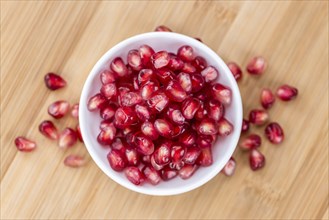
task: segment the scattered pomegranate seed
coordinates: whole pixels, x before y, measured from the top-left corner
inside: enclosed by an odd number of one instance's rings
[[[242,130],[240,131],[244,132],[247,132],[249,129],[249,121],[245,119],[243,119],[242,126]]]
[[[242,71],[240,67],[234,62],[229,62],[227,65],[230,70],[231,71],[233,75],[237,82],[238,81],[242,78]]]
[[[30,152],[34,150],[37,146],[35,142],[28,139],[24,137],[20,136],[15,139],[15,144],[18,150],[24,152]]]
[[[267,109],[271,108],[275,101],[275,97],[270,89],[263,89],[261,93],[261,103],[264,108]]]
[[[226,176],[232,176],[234,174],[236,167],[236,162],[234,158],[232,157],[231,157],[224,167],[222,171]]]
[[[208,67],[201,71],[201,74],[204,78],[206,82],[213,82],[217,79],[218,75],[219,75],[217,69],[212,66],[208,66]]]
[[[122,171],[127,165],[127,161],[124,155],[121,151],[113,149],[108,153],[107,158],[112,169],[116,171]]]
[[[122,59],[123,58],[117,57],[111,62],[110,66],[111,70],[116,73],[119,77],[123,77],[128,75],[128,70]]]
[[[59,137],[59,135],[57,129],[53,123],[54,122],[52,122],[48,120],[44,120],[39,126],[39,130],[42,134],[48,138],[53,140],[57,140]]]
[[[107,70],[105,70],[100,73],[100,78],[103,85],[110,83],[114,83],[116,79],[115,73],[112,73],[114,72]]]
[[[187,45],[180,47],[177,52],[177,56],[181,59],[186,62],[190,62],[194,59],[194,55],[193,48]]]
[[[250,135],[243,139],[241,141],[239,145],[241,149],[246,150],[250,150],[255,149],[261,146],[261,137],[259,135],[255,134],[250,134]]]
[[[295,88],[291,86],[287,85],[283,85],[279,87],[276,93],[279,98],[283,101],[288,101],[292,100],[296,98],[298,94],[298,90]]]
[[[64,163],[65,165],[69,167],[77,168],[85,165],[86,163],[86,161],[84,157],[77,155],[69,155],[65,158]]]
[[[280,144],[284,139],[284,134],[283,130],[279,124],[275,122],[271,122],[273,123],[268,124],[265,129],[265,134],[269,141],[274,144]]]
[[[75,104],[72,106],[72,108],[71,113],[72,117],[77,118],[79,117],[79,103]]]
[[[148,165],[146,166],[142,169],[142,171],[147,180],[153,185],[157,185],[161,180],[161,178],[157,170],[156,170],[151,166]]]
[[[89,99],[88,104],[87,106],[89,111],[94,111],[98,109],[100,109],[106,104],[107,100],[102,94],[99,93],[95,95]]]
[[[263,154],[256,149],[252,149],[250,152],[249,158],[250,164],[251,169],[255,171],[259,169],[260,169],[265,166],[265,158]]]
[[[47,87],[51,90],[56,90],[61,88],[65,86],[66,86],[67,83],[66,82],[62,77],[54,73],[47,73],[44,78],[45,83]]]
[[[197,165],[185,165],[183,168],[178,171],[179,175],[182,179],[187,179],[189,178],[194,174],[198,167]]]
[[[170,60],[170,58],[168,52],[164,51],[160,51],[156,53],[155,53],[151,56],[151,60],[153,65],[156,69],[159,69],[163,67],[167,66]]]
[[[222,118],[218,121],[218,134],[221,136],[227,136],[233,132],[233,125],[227,120],[228,119]]]
[[[77,138],[78,138],[80,142],[84,142],[83,141],[80,128],[79,123],[76,127]]]
[[[162,25],[161,25],[157,27],[156,27],[155,31],[160,32],[172,32],[172,30],[166,26]]]
[[[60,148],[66,148],[71,147],[76,143],[77,139],[77,135],[75,131],[73,129],[69,128],[65,128],[62,132],[59,137],[59,141],[58,144]]]
[[[269,119],[269,117],[268,113],[264,110],[259,109],[255,109],[255,110],[250,111],[249,116],[249,122],[256,125],[262,125],[266,123]]]
[[[267,66],[266,60],[262,57],[261,56],[257,56],[257,57],[252,58],[249,62],[247,66],[247,70],[250,74],[254,75],[258,75],[262,74],[265,70]]]
[[[64,101],[60,100],[62,101],[57,101],[53,103],[48,107],[48,111],[49,115],[50,115],[56,119],[58,119],[64,117],[67,113],[69,111],[70,105],[67,101]]]
[[[139,54],[141,58],[142,63],[145,67],[146,66],[151,62],[151,56],[155,53],[153,49],[149,46],[147,45],[143,45],[139,47]]]

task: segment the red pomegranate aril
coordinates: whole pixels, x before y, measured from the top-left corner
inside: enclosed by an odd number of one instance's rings
[[[160,112],[164,109],[166,108],[169,103],[169,98],[162,92],[158,90],[154,93],[153,94],[147,101],[147,103],[150,109],[155,111]]]
[[[204,87],[205,83],[203,76],[200,74],[192,74],[191,77],[192,88],[192,92],[194,93],[199,91]]]
[[[155,77],[155,75],[152,69],[143,69],[139,72],[138,77],[138,81],[140,85],[151,80],[151,79]]]
[[[239,65],[238,65],[234,62],[229,62],[227,65],[236,81],[239,81],[242,77],[242,71]]]
[[[134,143],[138,151],[144,155],[151,155],[154,151],[154,145],[151,139],[150,139],[145,135],[141,132],[137,132],[137,134],[135,134]]]
[[[231,102],[232,98],[232,94],[231,90],[227,87],[221,84],[217,83],[212,86],[212,93],[213,97],[225,105],[229,105]]]
[[[181,70],[184,66],[184,62],[179,58],[175,55],[173,54],[169,54],[170,56],[170,60],[167,66],[170,70],[175,71]]]
[[[162,168],[163,170],[164,165],[161,165],[156,162],[154,158],[154,155],[151,155],[151,157],[150,162],[152,166],[155,170],[160,171]]]
[[[115,72],[114,74],[113,72],[109,70],[105,70],[101,72],[100,77],[101,81],[103,85],[110,83],[114,83],[116,80]]]
[[[66,101],[64,101],[60,100],[53,103],[48,107],[48,112],[53,118],[58,119],[63,117],[68,113],[70,106],[70,104]]]
[[[213,99],[214,100],[210,100],[207,104],[207,112],[210,118],[215,119],[213,120],[218,121],[223,117],[225,109],[223,105],[223,104],[218,101]]]
[[[132,69],[132,70],[136,71],[140,71],[142,68],[142,63],[141,58],[139,54],[139,51],[137,50],[130,50],[128,53],[127,57],[127,61],[129,65]]]
[[[265,165],[265,157],[261,152],[256,149],[252,149],[250,152],[249,159],[251,169],[254,171],[258,170],[264,167]]]
[[[116,73],[119,77],[123,77],[128,75],[128,70],[122,59],[123,58],[117,57],[111,62],[110,66],[111,70]]]
[[[128,147],[128,142],[127,144],[126,139],[118,137],[115,137],[113,141],[112,140],[111,148],[117,150],[119,150],[121,152],[125,152],[125,151]]]
[[[185,155],[186,149],[186,148],[178,144],[173,144],[172,148],[171,149],[171,157],[172,161],[179,161],[183,159]]]
[[[47,73],[44,78],[45,83],[47,87],[51,90],[56,90],[66,86],[67,83],[66,82],[62,77],[54,73]]]
[[[151,113],[148,108],[144,105],[137,104],[135,107],[135,111],[137,116],[141,121],[145,121],[150,119],[151,117]]]
[[[240,141],[239,147],[243,150],[250,150],[255,149],[261,146],[261,137],[259,135],[255,134],[251,134],[249,135]]]
[[[192,90],[192,83],[190,74],[182,72],[177,76],[177,80],[181,87],[188,93],[190,93]]]
[[[161,83],[166,85],[167,84],[172,80],[176,78],[176,76],[173,72],[166,68],[164,68],[156,70],[156,74],[157,78]]]
[[[153,49],[149,46],[147,45],[143,45],[139,47],[139,54],[141,58],[142,63],[145,67],[146,66],[151,62],[151,56],[155,53]]]
[[[15,139],[15,143],[16,147],[19,151],[26,152],[30,152],[34,150],[37,146],[37,144],[33,141],[21,136]]]
[[[191,62],[194,58],[194,53],[193,48],[187,45],[183,45],[185,46],[180,47],[177,52],[177,56],[181,59],[186,62]]]
[[[185,131],[179,136],[179,143],[180,143],[188,147],[191,146],[192,146],[196,143],[197,137],[197,135],[195,131],[189,129]]]
[[[152,122],[146,121],[141,125],[141,129],[142,133],[152,140],[156,140],[157,139],[159,135]]]
[[[262,74],[265,70],[267,66],[266,60],[262,57],[261,56],[257,56],[252,58],[247,65],[247,70],[250,74],[254,75],[258,75]]]
[[[172,30],[166,26],[164,25],[159,25],[161,26],[157,26],[155,29],[156,32],[172,32]]]
[[[197,144],[199,148],[210,148],[212,146],[213,140],[212,136],[210,135],[199,135],[197,139]]]
[[[87,161],[86,160],[84,157],[77,155],[68,155],[64,160],[64,164],[69,167],[76,168],[80,167],[85,165]]]
[[[283,85],[279,87],[276,93],[279,98],[283,101],[288,101],[292,100],[296,98],[298,94],[298,92],[297,88],[287,85]]]
[[[155,53],[151,56],[152,65],[153,63],[154,68],[159,69],[164,67],[167,66],[170,60],[170,58],[168,52],[164,51],[160,51]]]
[[[189,97],[182,103],[181,109],[183,116],[187,119],[192,119],[198,110],[200,108],[201,104],[199,100],[195,98]]]
[[[72,147],[77,141],[77,135],[75,131],[73,129],[69,128],[65,128],[59,136],[59,140],[58,144],[60,148],[65,148]]]
[[[142,102],[142,98],[138,93],[134,92],[129,92],[125,94],[124,94],[121,99],[121,104],[122,106],[126,106],[130,107]]]
[[[135,185],[139,185],[143,183],[145,180],[145,178],[143,174],[140,170],[139,168],[132,166],[131,167],[127,167],[124,172],[125,172],[125,174],[128,180]]]
[[[171,138],[173,134],[173,128],[172,124],[170,124],[167,120],[163,119],[156,119],[154,123],[155,130],[157,131],[159,135],[167,138]]]
[[[161,178],[158,172],[158,171],[155,170],[152,166],[146,165],[147,166],[143,167],[142,171],[147,180],[153,185],[157,185],[161,180]]]
[[[249,116],[249,122],[256,125],[262,125],[266,123],[268,121],[269,117],[268,113],[264,110],[259,109],[255,109],[255,110],[250,111]]]
[[[197,129],[198,129],[198,133],[205,135],[210,135],[217,134],[218,130],[216,123],[213,119],[208,118],[204,118],[200,123]]]
[[[107,158],[112,169],[116,171],[122,171],[127,165],[127,161],[124,154],[121,151],[113,149],[108,153]]]
[[[108,99],[101,94],[99,93],[93,96],[89,99],[88,104],[87,106],[89,111],[94,111],[98,109],[100,109],[106,104],[107,100]]]
[[[151,155],[145,155],[143,156],[142,157],[142,162],[145,164],[150,164],[151,162]]]
[[[141,97],[145,100],[148,100],[153,94],[153,93],[159,89],[159,86],[157,85],[158,84],[152,81],[150,81],[148,82],[143,85],[142,86],[140,90]]]
[[[59,137],[58,131],[53,122],[52,122],[48,120],[44,120],[39,126],[39,130],[42,134],[48,138],[53,140],[57,140]]]
[[[204,78],[206,83],[207,82],[213,82],[217,79],[218,75],[219,75],[217,69],[212,66],[208,66],[208,67],[201,71],[201,74]]]
[[[109,120],[113,119],[117,108],[114,104],[110,104],[106,106],[100,110],[100,114],[101,118],[105,120]]]
[[[227,119],[223,118],[221,118],[218,122],[218,135],[221,136],[226,136],[230,135],[233,131],[233,126]]]
[[[207,62],[203,57],[199,56],[198,56],[192,61],[192,65],[199,71],[202,71],[204,69],[208,66]]]
[[[183,162],[186,164],[195,164],[195,163],[201,152],[200,148],[199,148],[195,146],[191,146],[193,147],[188,147],[186,150],[185,157],[184,155]]]
[[[133,84],[134,90],[139,90],[140,88],[138,80],[138,78],[139,77],[135,76],[133,78]]]
[[[184,124],[185,120],[185,119],[182,113],[179,109],[179,106],[169,106],[169,107],[166,113],[169,119],[173,122],[180,125]]]
[[[191,177],[195,172],[197,170],[198,166],[194,164],[195,165],[183,165],[185,166],[181,168],[178,172],[179,172],[179,176],[183,179],[187,179]]]
[[[236,167],[236,162],[234,158],[232,157],[231,157],[224,167],[222,171],[226,176],[232,176],[234,174]]]
[[[79,103],[76,103],[78,104],[74,104],[72,107],[71,112],[72,117],[76,118],[76,120],[79,116]]]
[[[267,109],[271,108],[275,101],[275,97],[271,90],[269,89],[263,89],[261,93],[261,103],[264,108]]]
[[[153,156],[156,163],[160,165],[165,165],[169,163],[170,161],[171,149],[172,143],[169,141],[165,141],[161,143],[160,143],[159,147],[154,151]]]
[[[100,127],[99,125],[100,130],[107,130],[111,125],[112,127],[112,123],[113,124],[111,120],[103,120],[102,122],[101,120]]]
[[[267,138],[271,143],[276,144],[281,144],[284,139],[284,134],[283,130],[279,124],[275,122],[271,122],[273,123],[268,124],[265,129],[265,134]]]
[[[186,99],[187,95],[185,91],[181,86],[178,81],[174,80],[169,82],[165,90],[166,95],[173,101],[177,102],[181,102]]]
[[[210,166],[213,162],[212,154],[210,146],[209,148],[203,148],[202,147],[201,152],[199,156],[196,161],[196,165],[197,164],[201,166]]]
[[[77,137],[81,143],[82,141],[83,143],[83,140],[80,128],[79,123],[76,127],[76,131]]]
[[[111,99],[113,97],[117,96],[117,91],[116,84],[114,83],[110,83],[103,85],[100,90],[101,94],[105,96],[106,98]]]
[[[161,171],[161,178],[165,181],[172,179],[178,175],[178,171],[170,168],[171,167],[164,167]]]
[[[136,149],[134,148],[129,147],[125,148],[125,154],[127,161],[128,165],[133,166],[137,166],[139,163],[140,162],[139,155]]]
[[[114,138],[115,138],[116,133],[116,129],[112,122],[106,129],[100,131],[100,132],[97,138],[98,142],[103,145],[108,145],[112,143]]]
[[[242,123],[242,127],[241,132],[247,132],[249,129],[249,121],[245,119],[243,119]]]
[[[205,108],[203,102],[200,106],[200,107],[195,114],[194,118],[197,120],[201,120],[200,121],[205,118],[208,114],[207,110]]]
[[[115,115],[115,120],[116,124],[119,128],[123,128],[134,124],[138,122],[138,118],[134,110],[130,107],[121,107],[117,109]]]
[[[186,73],[193,74],[197,72],[196,68],[190,63],[184,63],[184,65],[182,69],[181,70],[181,71]]]

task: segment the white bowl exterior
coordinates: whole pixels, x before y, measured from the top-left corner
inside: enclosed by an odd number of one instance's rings
[[[103,172],[116,182],[129,189],[137,192],[152,195],[173,195],[178,194],[192,190],[206,183],[219,173],[232,155],[236,147],[240,134],[242,122],[242,105],[240,93],[236,82],[229,69],[220,57],[206,45],[190,37],[180,34],[168,32],[152,32],[134,36],[119,43],[102,56],[93,68],[88,77],[83,88],[80,100],[79,113],[79,119],[81,131],[86,147],[93,159]],[[200,167],[188,180],[183,180],[178,177],[168,181],[163,181],[156,186],[146,183],[140,186],[136,186],[127,180],[123,172],[113,171],[108,162],[107,155],[110,149],[106,149],[99,144],[96,139],[99,132],[99,126],[101,119],[98,112],[89,112],[87,108],[88,99],[99,91],[101,84],[99,75],[102,69],[108,69],[110,61],[116,57],[121,57],[125,59],[129,50],[138,48],[142,44],[150,45],[156,51],[164,50],[176,53],[178,48],[183,45],[189,45],[194,48],[196,55],[201,55],[207,60],[208,64],[214,66],[219,71],[220,75],[217,81],[231,88],[233,96],[231,105],[226,106],[225,116],[234,126],[234,132],[225,138],[219,138],[212,148],[214,161],[212,165],[208,167]]]

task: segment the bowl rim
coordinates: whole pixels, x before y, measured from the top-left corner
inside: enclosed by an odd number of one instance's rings
[[[83,87],[80,99],[80,106],[87,105],[88,93],[90,87],[94,78],[99,72],[112,55],[113,51],[116,51],[128,44],[149,37],[158,37],[181,38],[189,43],[186,44],[192,46],[198,43],[200,47],[203,47],[203,52],[208,53],[209,56],[213,56],[218,64],[220,66],[225,70],[223,74],[227,75],[231,90],[234,95],[234,99],[237,99],[236,115],[238,119],[236,124],[234,124],[234,129],[238,129],[239,132],[234,132],[231,143],[233,147],[228,148],[227,158],[224,158],[221,163],[209,170],[209,174],[203,178],[187,187],[178,189],[173,188],[165,191],[158,191],[155,185],[153,189],[146,189],[139,186],[134,186],[127,180],[123,182],[121,178],[114,176],[107,172],[108,167],[103,166],[103,164],[96,153],[93,149],[92,144],[88,139],[84,139],[85,147],[98,167],[109,177],[117,183],[124,187],[133,191],[148,195],[164,196],[175,195],[187,192],[197,188],[203,185],[215,177],[223,168],[232,155],[236,148],[240,136],[243,114],[242,102],[240,92],[237,83],[232,74],[226,74],[231,73],[225,62],[221,58],[221,57],[205,44],[191,37],[182,34],[171,32],[147,32],[130,37],[120,42],[112,47],[98,60],[89,73]],[[84,108],[79,107],[79,121],[82,137],[87,137],[85,129],[87,125],[84,119],[87,113]]]

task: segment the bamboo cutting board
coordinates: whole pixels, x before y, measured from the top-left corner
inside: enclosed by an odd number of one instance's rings
[[[10,219],[164,219],[328,219],[328,1],[276,1],[268,2],[254,1],[250,2],[238,1],[151,1],[7,1],[1,1],[1,219]],[[261,151],[266,155],[267,165],[261,170],[253,173],[249,168],[247,155],[237,149],[234,155],[238,163],[235,175],[230,178],[219,175],[200,188],[185,194],[167,197],[156,197],[143,195],[127,190],[105,176],[90,158],[82,143],[65,152],[58,149],[54,143],[44,138],[38,131],[38,124],[45,119],[50,119],[46,111],[49,104],[58,99],[65,99],[73,103],[78,102],[83,83],[94,64],[113,45],[131,36],[153,30],[158,24],[165,24],[180,33],[199,37],[226,61],[234,60],[244,67],[251,56],[261,54],[268,60],[269,68],[263,76],[256,78],[245,75],[239,85],[242,92],[245,116],[250,109],[258,107],[260,90],[265,86],[274,90],[284,82],[296,86],[300,93],[297,99],[288,103],[278,101],[270,111],[271,118],[282,125],[287,137],[282,145],[274,146],[264,139]],[[59,72],[68,82],[68,87],[51,93],[44,85],[43,76],[49,71]],[[17,135],[23,135],[37,141],[38,149],[29,154],[16,151],[13,141]],[[63,158],[73,152],[87,156],[90,161],[85,167],[77,169],[68,168],[63,165]],[[75,126],[76,122],[69,116],[55,123],[61,130],[66,126]],[[252,130],[263,136],[263,129]]]

